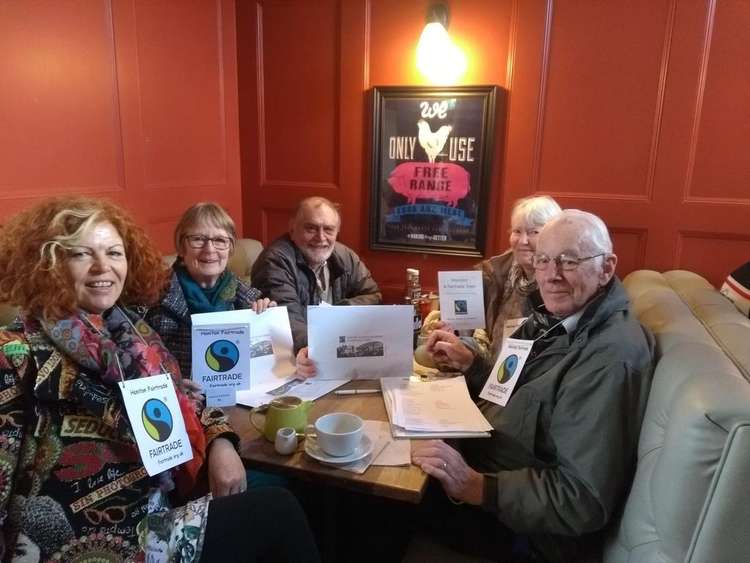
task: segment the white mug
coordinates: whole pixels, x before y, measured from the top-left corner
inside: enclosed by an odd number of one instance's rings
[[[275,438],[274,445],[276,452],[282,455],[291,455],[296,451],[298,444],[297,434],[295,429],[291,427],[284,427],[277,430]]]
[[[314,425],[307,425],[306,434],[314,436],[320,449],[325,453],[334,457],[342,457],[352,454],[361,443],[364,425],[362,418],[350,413],[339,412],[324,415],[318,418]]]

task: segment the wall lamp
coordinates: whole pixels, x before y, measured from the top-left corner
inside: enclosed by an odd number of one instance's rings
[[[416,51],[416,67],[430,82],[440,85],[447,85],[454,84],[463,74],[467,68],[466,58],[461,50],[453,43],[447,31],[449,19],[449,13],[447,5],[443,3],[435,3],[428,8],[425,26],[421,34]]]

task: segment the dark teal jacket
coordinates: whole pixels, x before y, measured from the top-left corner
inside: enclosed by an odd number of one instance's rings
[[[486,474],[484,508],[497,514],[498,519],[513,530],[536,536],[541,544],[551,544],[558,554],[565,553],[564,544],[580,543],[580,539],[568,543],[563,536],[582,536],[603,529],[620,507],[631,481],[635,467],[638,438],[651,382],[653,357],[653,337],[633,316],[622,283],[616,277],[587,308],[572,334],[562,334],[540,353],[529,357],[513,394],[505,407],[479,401],[480,407],[494,428],[491,439],[467,441],[463,450],[469,465]],[[467,373],[471,392],[478,394],[486,381],[487,373]],[[528,322],[515,337],[529,338],[532,324]]]

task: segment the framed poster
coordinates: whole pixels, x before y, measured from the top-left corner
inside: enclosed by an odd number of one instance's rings
[[[479,257],[484,253],[487,207],[496,103],[500,89],[495,86],[464,86],[456,87],[373,87],[373,147],[371,177],[371,202],[373,213],[370,232],[370,247],[376,249],[459,255]]]

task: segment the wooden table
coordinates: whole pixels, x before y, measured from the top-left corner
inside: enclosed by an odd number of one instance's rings
[[[249,420],[250,409],[242,407],[227,409],[232,425],[241,437],[240,454],[247,466],[286,474],[303,479],[397,500],[418,503],[424,494],[428,477],[421,469],[413,465],[401,467],[371,466],[361,475],[324,465],[306,455],[303,440],[295,454],[288,456],[283,456],[275,452],[273,444],[261,436]],[[342,411],[356,413],[364,419],[387,421],[387,415],[381,394],[351,395],[340,396],[330,393],[314,402],[307,419],[312,423],[320,416],[329,412]],[[367,388],[380,387],[377,381],[353,381],[344,385],[340,389]]]

